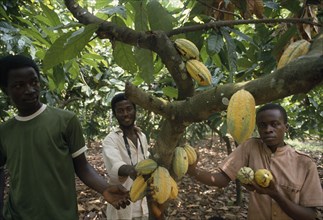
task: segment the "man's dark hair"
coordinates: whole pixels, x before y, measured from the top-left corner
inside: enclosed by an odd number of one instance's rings
[[[286,124],[288,120],[286,111],[281,105],[273,103],[269,103],[264,105],[258,109],[256,118],[258,117],[259,113],[264,111],[267,110],[272,110],[276,109],[280,111],[283,118],[285,124]]]
[[[23,55],[7,55],[9,56],[2,57],[0,60],[0,85],[1,89],[6,88],[8,85],[8,75],[11,70],[16,69],[27,67],[33,67],[36,72],[39,78],[40,76],[39,69],[37,63],[36,65],[35,61],[30,58]]]
[[[112,99],[111,102],[111,106],[113,114],[114,116],[115,114],[115,109],[116,103],[117,103],[124,100],[128,100],[125,95],[124,93],[120,93],[116,94]],[[132,103],[135,109],[136,109],[136,105],[133,103]]]

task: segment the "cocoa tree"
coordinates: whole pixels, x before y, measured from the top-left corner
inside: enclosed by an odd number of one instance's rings
[[[294,19],[284,20],[249,20],[227,21],[211,21],[207,23],[177,28],[168,31],[154,30],[145,32],[136,30],[123,26],[119,26],[115,23],[103,20],[95,16],[85,9],[80,6],[76,1],[70,0],[65,0],[65,4],[77,20],[84,25],[94,24],[98,24],[98,28],[97,33],[99,38],[103,39],[108,38],[113,42],[118,41],[131,45],[137,48],[147,49],[156,53],[160,58],[172,77],[178,90],[178,100],[170,101],[155,97],[128,82],[126,84],[125,91],[130,100],[146,109],[162,116],[164,119],[160,125],[159,134],[155,148],[155,152],[158,156],[158,162],[169,169],[171,164],[172,156],[174,148],[179,144],[186,127],[192,123],[199,122],[208,119],[213,113],[226,110],[227,105],[222,102],[223,98],[230,99],[233,93],[241,89],[245,89],[252,93],[258,105],[295,94],[302,93],[306,93],[322,82],[323,76],[323,33],[320,33],[312,44],[310,52],[306,55],[289,64],[283,68],[275,71],[260,78],[233,83],[228,83],[216,86],[196,93],[192,79],[188,75],[184,66],[181,57],[174,46],[171,37],[178,34],[199,31],[204,31],[225,26],[235,26],[241,24],[266,23],[279,23],[283,22],[294,23],[310,23],[310,21]]]
[[[173,18],[158,1],[129,1],[128,3],[134,12],[131,16],[140,17],[140,21],[131,26],[126,25],[127,18],[120,19],[124,12],[122,6],[125,1],[119,1],[121,6],[114,7],[107,14],[121,14],[121,16],[95,16],[86,9],[86,1],[79,1],[83,4],[82,8],[77,1],[65,0],[66,6],[79,23],[74,25],[76,31],[65,33],[59,28],[61,24],[53,8],[47,7],[45,2],[40,4],[46,17],[38,17],[40,21],[56,28],[58,36],[51,36],[48,30],[43,30],[46,34],[36,34],[36,27],[31,26],[26,19],[17,19],[19,23],[26,23],[32,27],[33,33],[23,28],[23,34],[29,35],[48,51],[39,57],[43,60],[44,71],[55,82],[49,81],[49,85],[55,84],[57,90],[61,90],[64,86],[64,79],[70,76],[63,71],[67,68],[72,76],[83,71],[79,68],[68,68],[63,62],[68,61],[68,66],[76,67],[77,59],[73,59],[82,51],[91,52],[87,46],[96,36],[103,41],[107,39],[112,43],[113,51],[109,55],[113,57],[118,65],[130,72],[135,70],[135,62],[140,66],[138,74],[150,87],[154,79],[154,64],[165,67],[172,80],[171,87],[176,88],[176,98],[159,97],[129,82],[125,85],[125,92],[132,101],[148,111],[160,115],[163,119],[159,126],[157,140],[154,151],[160,165],[170,168],[174,148],[182,141],[182,136],[189,125],[207,120],[214,114],[225,111],[227,107],[227,102],[234,93],[242,88],[251,92],[255,99],[257,105],[276,100],[296,94],[306,94],[321,85],[323,76],[323,39],[317,21],[309,18],[316,18],[310,5],[305,1],[299,1],[297,5],[292,1],[278,1],[281,6],[295,12],[295,18],[277,19],[265,19],[264,5],[255,7],[255,3],[260,1],[213,1],[211,5],[206,1],[185,1],[184,7],[192,4],[191,8],[201,15],[195,23],[193,18],[183,25],[174,28],[171,24]],[[285,46],[291,41],[297,39],[296,35],[308,40],[312,40],[312,35],[316,35],[312,42],[310,52],[306,55],[278,70],[273,67],[273,60],[255,66],[246,59],[241,64],[235,56],[235,50],[243,50],[244,44],[237,44],[236,48],[230,34],[249,40],[239,29],[242,25],[258,28],[266,33],[265,29],[270,29],[270,25],[281,25],[283,28],[272,28],[284,32],[274,48],[262,48],[275,54],[278,59]],[[200,48],[204,50],[203,61],[211,63],[210,68],[217,83],[205,88],[197,87],[186,71],[182,58],[174,46],[173,39],[182,36],[192,39]],[[74,77],[70,77],[62,105],[64,106],[73,100],[76,92],[71,82]],[[224,80],[219,76],[214,76],[219,69],[225,69],[228,74],[228,78]],[[121,54],[129,57],[127,62],[120,62],[119,53],[121,47],[126,53]],[[95,62],[87,60],[87,64],[94,67],[98,73],[103,70]],[[243,72],[238,74],[239,65],[247,66]],[[223,49],[224,42],[219,37],[219,33],[225,39],[227,47]],[[93,88],[96,84],[84,85],[84,88]],[[147,13],[152,19],[148,28]],[[274,9],[268,0],[266,8]],[[60,9],[60,14],[68,14],[66,10]],[[103,62],[99,56],[94,56],[98,61]],[[222,56],[224,51],[231,56]],[[47,34],[49,40],[41,38]],[[98,83],[98,89],[102,89],[102,85]],[[0,14],[6,14],[1,9]],[[159,16],[154,18],[153,13]],[[103,1],[97,1],[101,5]],[[109,7],[104,10],[109,11]],[[208,38],[203,35],[208,34]]]
[[[171,75],[175,82],[178,90],[178,100],[171,102],[154,97],[146,93],[130,83],[126,83],[126,93],[129,98],[137,104],[148,110],[161,115],[166,119],[161,125],[160,134],[157,143],[158,151],[162,158],[171,158],[172,150],[177,144],[185,128],[191,123],[206,120],[212,113],[225,110],[227,106],[222,101],[223,98],[230,99],[231,95],[238,90],[244,88],[252,93],[256,101],[257,105],[279,99],[293,94],[306,93],[317,85],[321,83],[322,79],[322,41],[319,35],[312,45],[311,50],[307,55],[279,70],[258,79],[236,83],[229,83],[224,85],[220,85],[198,93],[194,92],[194,84],[183,66],[183,62],[170,37],[177,34],[209,29],[232,25],[259,23],[277,23],[281,22],[296,23],[312,23],[307,20],[292,19],[264,20],[224,21],[213,21],[206,24],[184,27],[168,31],[153,30],[148,32],[139,31],[126,27],[121,27],[112,22],[105,21],[95,16],[79,5],[76,1],[66,0],[65,2],[67,7],[79,22],[86,25],[93,24],[98,24],[97,34],[101,39],[108,38],[113,42],[118,41],[140,48],[147,49],[155,52],[159,56]],[[171,161],[163,161],[164,165],[169,165]]]

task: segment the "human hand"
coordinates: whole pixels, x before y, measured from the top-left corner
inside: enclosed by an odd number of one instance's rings
[[[269,186],[267,187],[262,187],[259,185],[254,181],[250,184],[242,184],[246,189],[252,192],[256,192],[260,194],[266,194],[272,197],[277,194],[278,191],[277,190],[276,184],[274,180],[271,180]]]
[[[103,192],[102,194],[105,200],[112,205],[117,209],[123,208],[127,208],[125,207],[130,204],[129,191],[121,185],[109,185]]]
[[[134,167],[135,166],[131,166],[129,173],[129,177],[133,180],[135,180],[137,176],[137,172]]]

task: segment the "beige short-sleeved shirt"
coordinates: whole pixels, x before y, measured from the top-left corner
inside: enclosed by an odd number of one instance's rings
[[[250,167],[254,170],[265,168],[271,171],[273,175],[279,191],[295,203],[305,207],[316,207],[323,206],[323,193],[316,165],[311,158],[304,154],[297,151],[288,145],[277,149],[275,153],[272,153],[270,149],[263,143],[261,139],[253,138],[243,143],[230,154],[223,162],[220,166],[220,169],[226,173],[230,178],[231,180],[235,180],[237,173],[241,167],[246,166]],[[290,219],[274,200],[267,195],[263,195],[256,193],[250,192],[248,214],[248,219],[255,220],[266,220],[270,219],[275,220],[281,220]]]

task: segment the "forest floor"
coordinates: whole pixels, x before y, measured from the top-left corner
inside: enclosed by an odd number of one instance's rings
[[[242,195],[240,205],[236,205],[236,184],[232,181],[229,186],[223,189],[208,186],[198,183],[193,179],[186,175],[179,183],[179,195],[177,199],[171,202],[167,212],[168,220],[205,220],[210,218],[216,216],[231,220],[242,220],[247,219],[247,213],[248,193],[242,186]],[[80,220],[105,220],[105,214],[106,204],[100,195],[91,190],[77,179],[78,204]],[[214,171],[218,165],[227,155],[225,143],[217,140],[203,140],[194,145],[199,154],[199,165],[205,169],[210,171]],[[101,154],[101,148],[99,144],[95,142],[89,149],[87,155],[88,161],[97,169],[99,173],[105,176],[105,169]],[[322,151],[308,151],[304,153],[307,153],[313,158],[317,165],[322,186],[323,186],[323,156]],[[323,219],[323,209],[319,209],[319,219]]]

